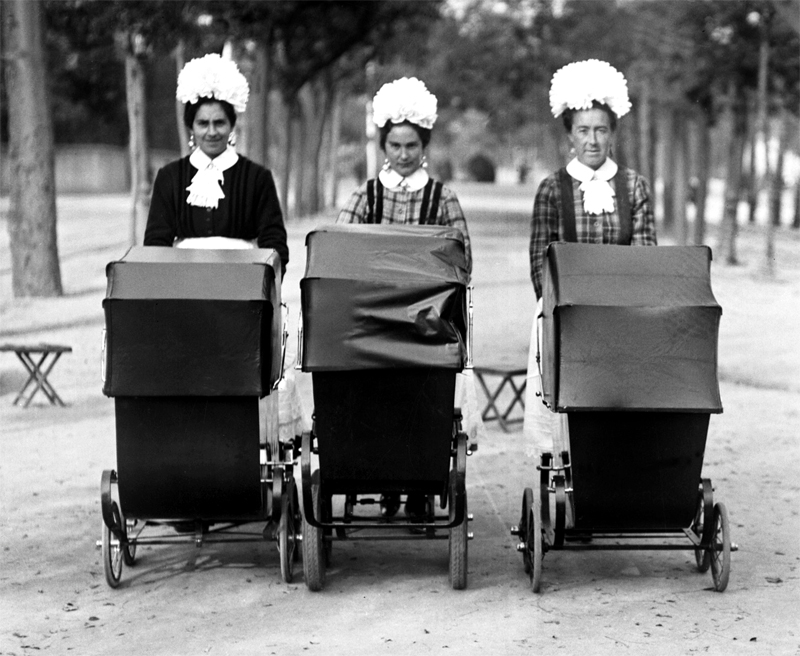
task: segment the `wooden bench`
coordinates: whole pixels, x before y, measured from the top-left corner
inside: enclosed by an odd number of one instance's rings
[[[524,417],[524,399],[527,370],[522,368],[486,367],[474,366],[474,372],[479,384],[487,399],[487,403],[482,413],[482,418],[484,422],[497,420],[503,431],[508,432],[509,425],[522,422]],[[502,412],[498,406],[501,401],[501,394],[507,386],[512,397]],[[510,416],[517,405],[520,410],[519,416]],[[517,379],[521,377],[521,384]]]
[[[41,389],[52,405],[66,406],[48,380],[48,376],[63,353],[71,352],[72,348],[68,346],[45,344],[28,345],[20,344],[1,344],[0,352],[14,352],[28,371],[29,377],[11,405],[17,405],[20,401],[24,401],[23,407],[28,407],[36,393]],[[28,391],[32,384],[32,389]]]

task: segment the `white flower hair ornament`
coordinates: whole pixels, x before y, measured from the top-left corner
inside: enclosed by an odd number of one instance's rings
[[[631,109],[625,77],[615,68],[606,62],[593,59],[568,64],[557,71],[552,78],[549,96],[551,109],[554,117],[560,116],[566,109],[579,110],[591,109],[594,101],[607,105],[618,118],[624,116]]]
[[[195,103],[201,98],[211,98],[231,104],[237,113],[244,113],[249,95],[249,86],[246,79],[232,60],[223,59],[220,55],[212,53],[192,60],[185,64],[178,77],[176,97],[182,103]]]
[[[388,122],[396,124],[408,121],[426,129],[431,129],[437,118],[437,99],[427,88],[423,82],[416,78],[408,78],[404,77],[382,86],[373,98],[373,120],[378,128],[382,128]]]

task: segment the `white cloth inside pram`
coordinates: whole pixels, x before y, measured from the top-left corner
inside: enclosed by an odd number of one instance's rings
[[[545,452],[553,452],[554,462],[561,464],[560,455],[561,451],[569,451],[569,433],[567,415],[550,411],[543,402],[541,372],[537,356],[541,351],[542,299],[538,299],[531,332],[526,380],[525,409],[523,424],[523,436],[525,455],[530,458],[535,458],[538,465],[540,455]]]
[[[467,436],[468,442],[478,444],[486,437],[486,430],[478,404],[473,369],[465,369],[456,375],[456,386],[454,407],[460,408],[462,416],[462,430]]]
[[[184,249],[216,249],[225,250],[250,249],[257,248],[254,242],[242,239],[217,236],[206,237],[177,239],[173,245],[173,247]]]

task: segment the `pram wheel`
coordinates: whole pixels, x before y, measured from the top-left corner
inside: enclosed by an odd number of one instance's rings
[[[526,524],[527,531],[525,535],[526,543],[526,550],[530,564],[530,575],[532,591],[536,593],[540,592],[542,570],[543,550],[541,512],[541,500],[535,497],[531,488],[525,488],[526,504],[529,509]]]
[[[457,526],[450,529],[449,540],[449,577],[452,588],[460,591],[467,587],[468,557],[468,522],[466,489],[464,491],[464,512],[463,521]],[[449,503],[451,522],[455,515],[457,488],[456,471],[451,471]]]
[[[124,562],[126,566],[132,566],[135,564],[136,550],[136,545],[129,542],[124,546],[122,548],[122,553]],[[137,520],[127,520],[126,525],[126,534],[130,536],[137,526],[138,522]]]
[[[118,540],[112,533],[104,521],[102,523],[102,555],[105,577],[108,585],[112,588],[116,588],[120,585],[123,563],[123,553]]]
[[[700,488],[698,492],[697,508],[695,517],[692,527],[693,532],[701,539],[701,544],[710,545],[713,533],[713,490],[709,479],[702,479]],[[695,548],[694,552],[697,569],[701,573],[705,572],[709,569],[711,562],[711,551],[704,548]]]
[[[720,502],[714,506],[714,532],[711,547],[711,568],[714,585],[714,589],[718,592],[724,591],[728,583],[730,572],[730,562],[731,544],[729,522],[727,510],[724,504]]]
[[[520,545],[522,552],[523,564],[525,573],[530,575],[532,566],[530,554],[528,547],[528,525],[530,512],[532,504],[532,489],[526,488],[523,493],[522,507],[520,521],[515,534],[519,536],[521,544]]]
[[[303,565],[306,585],[310,591],[320,591],[324,585],[326,561],[324,550],[323,539],[323,530],[312,526],[306,521],[304,512],[303,523]],[[321,513],[322,506],[320,496],[319,473],[315,470],[312,480],[312,494],[313,516],[319,519],[323,517]]]
[[[281,502],[282,511],[279,526],[279,542],[278,546],[280,555],[281,576],[284,582],[291,583],[293,579],[294,569],[294,564],[298,559],[297,539],[298,527],[297,494],[293,479],[290,479],[289,489],[284,492]]]

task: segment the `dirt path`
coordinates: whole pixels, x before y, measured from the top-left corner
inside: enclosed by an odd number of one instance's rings
[[[308,593],[299,571],[295,584],[282,584],[274,543],[143,548],[137,566],[125,569],[123,588],[109,590],[95,543],[100,534],[99,481],[101,471],[115,465],[113,402],[100,394],[99,353],[106,262],[125,251],[116,236],[123,235],[128,201],[117,198],[69,198],[60,200],[60,239],[67,296],[62,299],[11,301],[5,221],[0,220],[0,342],[49,340],[71,344],[75,351],[59,363],[52,380],[69,405],[65,410],[41,405],[25,410],[9,405],[24,377],[18,363],[7,353],[0,364],[0,654],[364,654],[493,653],[588,654],[800,654],[800,624],[798,620],[800,539],[797,427],[800,413],[800,348],[800,245],[796,234],[779,234],[779,281],[767,281],[755,275],[761,237],[745,230],[739,249],[750,265],[733,270],[714,264],[713,287],[724,310],[719,352],[724,414],[712,417],[704,468],[730,511],[734,541],[739,543],[727,592],[711,593],[711,576],[694,572],[691,551],[549,553],[544,562],[544,593],[533,595],[508,529],[518,521],[522,489],[534,482],[533,462],[525,459],[519,429],[507,434],[490,425],[488,438],[468,463],[467,484],[475,538],[469,545],[469,589],[458,593],[447,586],[447,542],[336,543],[324,592]],[[502,192],[489,197],[470,188],[460,191],[471,222],[475,253],[476,360],[524,362],[530,321],[530,284],[527,277],[527,215],[503,210]],[[292,265],[283,289],[290,308],[298,307],[304,235],[314,222],[291,224]],[[310,409],[310,382],[302,376],[299,383]]]

